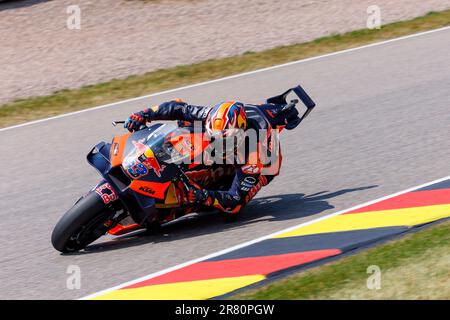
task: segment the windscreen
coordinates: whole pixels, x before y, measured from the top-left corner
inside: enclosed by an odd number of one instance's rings
[[[183,155],[173,146],[171,137],[179,136],[186,133],[186,129],[177,126],[173,124],[166,123],[160,124],[155,124],[148,128],[134,133],[128,140],[125,156],[123,162],[123,167],[135,178],[140,173],[139,169],[145,170],[139,165],[143,163],[151,163],[156,164],[155,159],[157,162],[174,163],[180,161],[187,155]]]

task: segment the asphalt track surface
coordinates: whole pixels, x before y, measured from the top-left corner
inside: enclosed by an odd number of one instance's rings
[[[437,32],[242,76],[152,97],[117,104],[113,107],[94,110],[0,132],[0,163],[2,183],[0,189],[0,218],[2,231],[0,235],[0,299],[68,299],[77,298],[268,234],[306,221],[448,175],[450,170],[450,28]],[[261,191],[254,203],[242,212],[242,219],[237,224],[223,224],[218,215],[208,215],[186,220],[168,227],[158,235],[128,237],[120,240],[104,239],[87,251],[72,255],[61,255],[50,246],[50,234],[55,223],[77,198],[99,180],[97,173],[85,162],[85,155],[96,142],[109,139],[122,131],[109,125],[112,120],[124,119],[128,114],[149,104],[155,104],[177,97],[196,104],[211,104],[223,99],[235,99],[255,103],[261,102],[264,98],[281,92],[300,82],[319,105],[301,127],[282,135],[283,161],[281,175]],[[81,290],[66,289],[68,265],[78,265],[81,269]]]

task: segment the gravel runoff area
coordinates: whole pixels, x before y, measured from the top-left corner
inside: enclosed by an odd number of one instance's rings
[[[303,42],[334,33],[340,33],[366,27],[368,5],[377,4],[381,9],[382,22],[387,23],[411,18],[425,14],[430,11],[438,11],[450,8],[450,1],[446,0],[285,0],[281,1],[267,0],[165,0],[146,1],[134,0],[62,0],[52,1],[26,0],[0,4],[0,103],[35,95],[46,95],[63,88],[74,88],[162,68],[240,54],[249,51],[259,51],[277,46]],[[71,5],[78,5],[81,10],[81,30],[69,30],[66,23],[69,16],[66,8]]]

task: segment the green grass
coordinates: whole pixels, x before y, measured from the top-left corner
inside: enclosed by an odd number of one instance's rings
[[[223,59],[209,60],[191,65],[183,65],[168,69],[163,69],[129,77],[124,79],[117,79],[102,83],[69,90],[60,90],[51,95],[33,97],[14,101],[0,106],[0,127],[6,126],[86,108],[181,86],[200,82],[296,60],[359,46],[366,44],[442,27],[450,25],[450,10],[439,12],[432,12],[424,16],[410,20],[386,25],[379,30],[362,30],[320,38],[310,42],[287,46],[278,47],[260,52],[248,52],[242,55]]]
[[[295,274],[257,289],[246,291],[233,297],[233,299],[450,299],[450,220],[393,241],[319,267]],[[372,265],[377,265],[381,270],[381,290],[369,290],[366,285],[367,278],[371,275],[367,273],[367,268]]]

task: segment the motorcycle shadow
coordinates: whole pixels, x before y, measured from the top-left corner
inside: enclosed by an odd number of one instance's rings
[[[23,1],[7,0],[2,1],[4,2],[0,2],[0,11],[8,10],[13,9],[17,9],[24,8],[36,5],[41,3],[51,1],[49,0],[29,0]]]
[[[278,195],[258,198],[249,203],[240,213],[238,221],[231,223],[224,223],[222,215],[218,212],[214,211],[194,214],[186,216],[164,225],[160,229],[149,234],[143,230],[137,231],[121,236],[95,243],[89,246],[83,251],[70,254],[73,255],[86,254],[107,251],[123,249],[130,247],[174,241],[191,238],[213,233],[223,232],[231,229],[244,228],[251,224],[274,221],[278,221],[294,219],[315,215],[334,208],[327,200],[340,196],[347,193],[360,191],[377,187],[377,185],[368,186],[348,189],[344,189],[333,192],[324,191],[309,195],[301,193]]]

